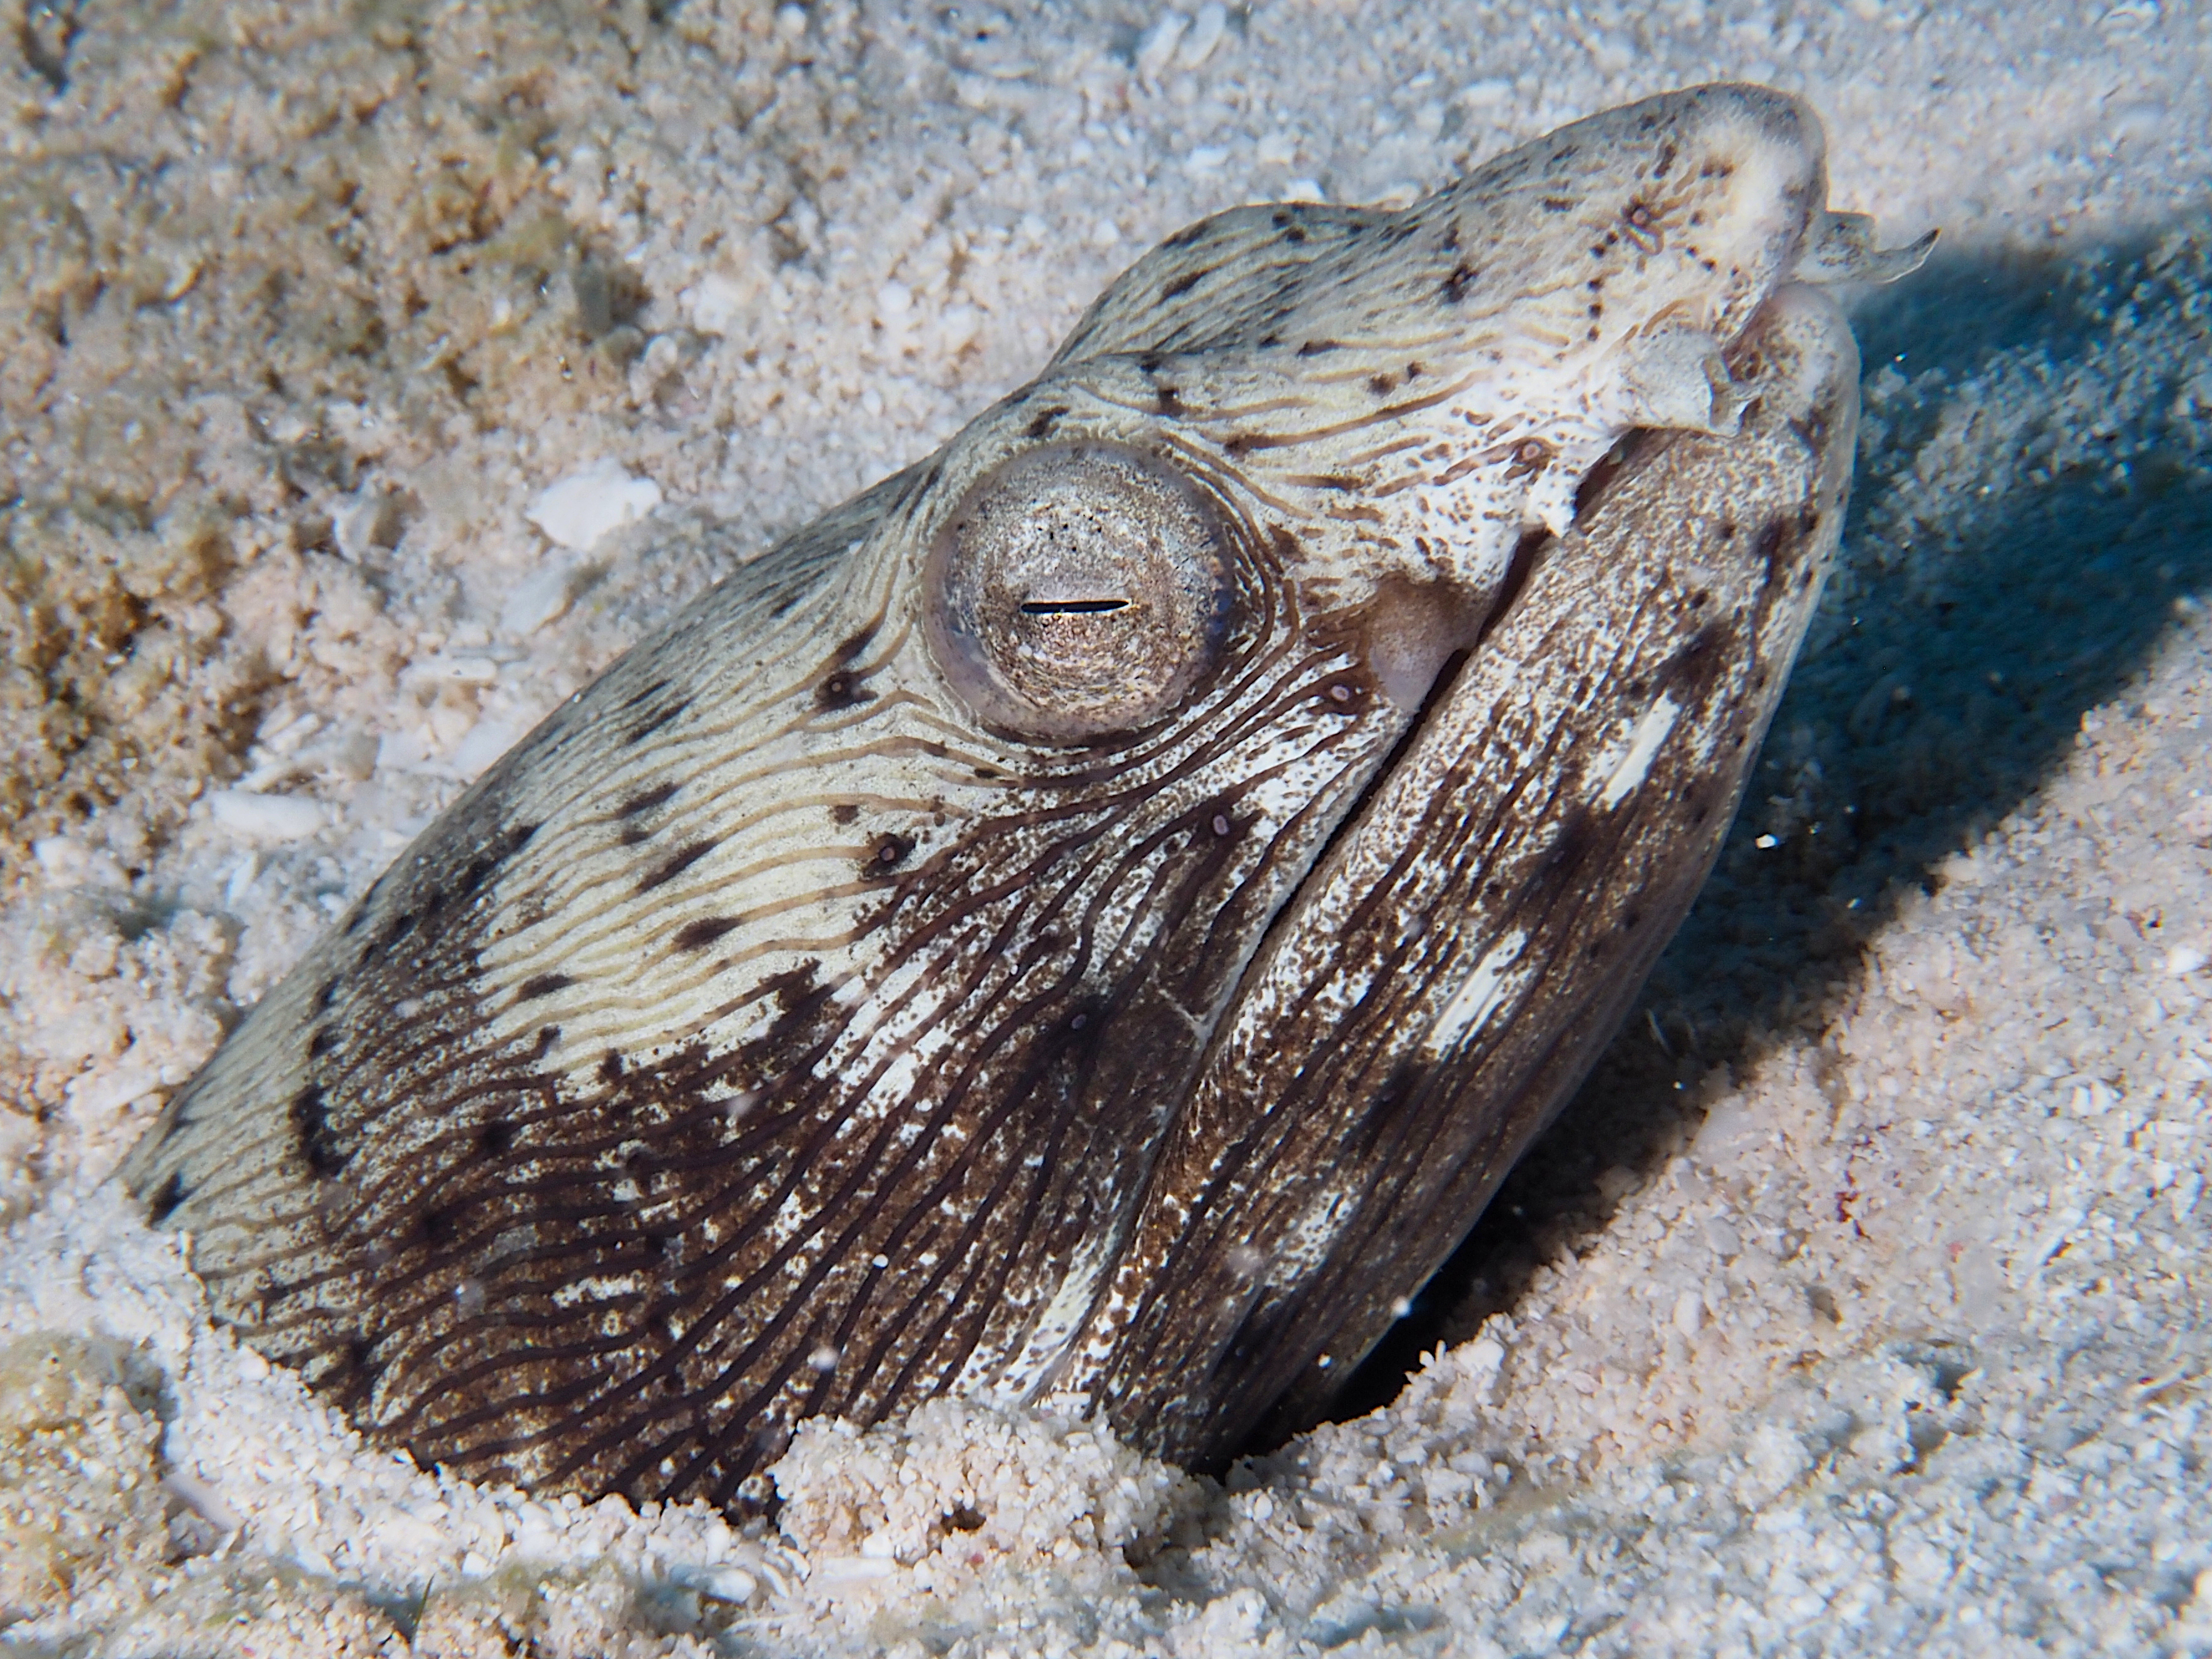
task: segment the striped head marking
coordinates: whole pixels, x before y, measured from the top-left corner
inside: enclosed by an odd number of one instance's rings
[[[181,1092],[124,1171],[153,1221],[185,1226],[217,1316],[418,1460],[547,1489],[744,1501],[803,1415],[876,1417],[936,1393],[1085,1399],[1139,1443],[1183,1458],[1221,1455],[1281,1400],[1310,1410],[1327,1352],[1344,1371],[1467,1229],[1510,1162],[1586,1066],[1708,869],[1837,541],[1856,412],[1856,353],[1836,311],[1800,279],[1893,276],[1917,257],[1875,252],[1863,222],[1826,212],[1819,128],[1800,104],[1759,88],[1705,87],[1570,125],[1401,211],[1246,207],[1191,227],[1124,273],[1041,374],[928,459],[834,511],[704,597],[549,719],[414,844]]]

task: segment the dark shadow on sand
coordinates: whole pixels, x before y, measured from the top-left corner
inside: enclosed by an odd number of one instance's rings
[[[1913,886],[1934,892],[1943,860],[1975,844],[2065,760],[2087,710],[2120,697],[2173,618],[2177,602],[2212,587],[2212,499],[2204,454],[2176,408],[2191,368],[2159,372],[2176,340],[2212,341],[2211,258],[2150,239],[2071,260],[1954,257],[1861,302],[1854,313],[1869,406],[1842,566],[1778,713],[1718,866],[1633,1012],[1584,1085],[1514,1172],[1466,1242],[1349,1383],[1332,1417],[1349,1418],[1389,1401],[1427,1347],[1467,1338],[1489,1313],[1514,1306],[1534,1268],[1602,1227],[1613,1207],[1596,1183],[1607,1168],[1649,1170],[1680,1150],[1698,1119],[1693,1085],[1718,1065],[1741,1069],[1790,1036],[1820,1032],[1855,984],[1862,947]],[[2002,434],[2026,457],[2048,447],[2050,465],[2027,462],[2002,491],[1942,490],[1969,407],[2000,381],[2044,400],[2092,362],[2128,366],[2127,385],[2100,410],[2075,398],[2040,430]]]

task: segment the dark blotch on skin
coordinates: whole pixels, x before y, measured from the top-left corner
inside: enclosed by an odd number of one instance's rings
[[[1024,436],[1033,441],[1041,441],[1048,437],[1057,422],[1064,417],[1067,412],[1064,407],[1054,407],[1043,410],[1035,416],[1024,429]]]
[[[325,1178],[335,1177],[348,1161],[346,1154],[340,1151],[327,1121],[324,1092],[320,1087],[311,1085],[295,1097],[290,1107],[290,1116],[303,1158],[316,1176]]]
[[[635,745],[659,732],[681,716],[688,707],[688,700],[681,700],[659,712],[629,732],[624,741],[629,744]]]
[[[516,999],[518,1002],[535,1000],[555,993],[574,983],[573,976],[556,972],[538,975],[525,981],[517,991]]]
[[[1457,304],[1462,301],[1468,288],[1476,281],[1480,274],[1477,269],[1463,262],[1457,265],[1445,280],[1441,289],[1441,295],[1446,304]]]
[[[666,883],[713,851],[717,843],[710,841],[690,843],[674,853],[639,884],[639,892],[651,890]]]
[[[181,1171],[173,1171],[156,1190],[149,1204],[147,1219],[149,1227],[159,1227],[186,1197]]]
[[[1777,518],[1769,520],[1761,526],[1753,542],[1753,553],[1765,567],[1771,580],[1779,556],[1783,550],[1788,526],[1783,519]]]
[[[596,1073],[600,1080],[610,1085],[619,1081],[623,1074],[624,1066],[622,1055],[610,1049],[603,1057],[596,1068]]]
[[[1200,268],[1185,273],[1163,287],[1159,293],[1162,300],[1171,300],[1187,293],[1212,272],[1212,268]]]
[[[865,688],[861,677],[845,668],[840,668],[825,677],[817,686],[816,699],[817,707],[825,710],[844,709],[872,701],[875,696]]]
[[[1661,672],[1661,678],[1685,708],[1700,707],[1711,697],[1740,645],[1735,631],[1726,618],[1715,618],[1706,623],[1671,656]]]
[[[317,1012],[327,1012],[333,1006],[341,982],[334,977],[319,988],[313,1000],[313,1006]]]
[[[514,1143],[516,1132],[512,1125],[502,1121],[494,1121],[484,1125],[478,1133],[477,1143],[479,1151],[486,1157],[498,1157],[507,1152]]]
[[[617,811],[617,817],[630,817],[648,811],[665,802],[678,792],[679,784],[671,781],[640,793],[622,805]]]
[[[1330,683],[1318,695],[1318,699],[1326,710],[1348,715],[1358,714],[1362,705],[1362,689],[1340,679]]]
[[[336,1035],[331,1028],[325,1026],[317,1028],[311,1036],[307,1051],[310,1058],[320,1057],[336,1045]]]
[[[624,701],[620,706],[621,712],[629,712],[646,704],[667,689],[672,682],[664,677],[655,680]]]
[[[672,942],[674,949],[680,951],[695,951],[707,947],[740,925],[738,918],[702,918],[687,923],[678,931]]]
[[[419,920],[416,913],[410,911],[402,913],[389,921],[377,932],[370,948],[371,954],[380,954],[387,951],[414,928]],[[434,895],[432,901],[434,908],[438,901]]]
[[[1341,349],[1341,343],[1332,340],[1310,340],[1301,344],[1296,354],[1298,357],[1303,358],[1334,352]]]
[[[763,987],[778,1006],[779,1016],[764,1039],[750,1047],[758,1060],[768,1060],[780,1047],[804,1043],[814,1016],[827,1000],[830,989],[818,982],[819,963],[810,959],[765,981]],[[763,1064],[763,1072],[781,1068]]]
[[[866,861],[866,873],[876,874],[896,870],[910,856],[915,844],[912,838],[887,833],[878,837]]]
[[[373,1364],[374,1343],[363,1338],[356,1337],[347,1340],[343,1349],[346,1370],[350,1376],[362,1381],[371,1381],[381,1368]]]
[[[539,826],[534,823],[514,825],[472,857],[461,876],[458,889],[459,896],[473,894],[493,872],[528,843]],[[447,901],[443,896],[433,896],[427,908],[434,911],[442,907]],[[407,927],[412,927],[416,918],[411,915],[404,920]]]
[[[1597,844],[1597,836],[1589,812],[1577,806],[1570,812],[1552,844],[1544,862],[1544,874],[1548,880],[1559,881],[1571,877],[1587,860]]]
[[[1522,441],[1516,450],[1508,471],[1510,476],[1518,477],[1532,476],[1548,464],[1553,456],[1549,447],[1538,440],[1532,439]]]

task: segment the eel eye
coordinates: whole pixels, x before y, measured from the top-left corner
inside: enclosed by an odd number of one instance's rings
[[[1228,537],[1218,511],[1193,483],[1152,455],[1113,443],[1086,441],[1041,447],[1002,463],[970,488],[936,538],[926,570],[926,631],[940,670],[984,720],[1043,741],[1077,742],[1139,728],[1171,712],[1222,656],[1236,598]]]

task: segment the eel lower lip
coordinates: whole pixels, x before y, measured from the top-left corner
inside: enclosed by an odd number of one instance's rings
[[[1855,428],[1857,358],[1840,313],[1812,288],[1779,289],[1730,355],[1759,394],[1737,435],[1648,434],[1589,485],[1569,535],[1524,547],[1526,575],[1501,595],[1479,647],[1446,666],[1403,740],[1279,915],[1206,1052],[1185,1117],[1218,1129],[1231,1099],[1263,1104],[1226,1146],[1174,1140],[1158,1162],[1131,1259],[1172,1264],[1127,1316],[1103,1388],[1124,1429],[1172,1457],[1222,1455],[1267,1418],[1280,1430],[1310,1420],[1391,1320],[1391,1300],[1427,1278],[1595,1059],[1701,884],[1724,834],[1837,540]]]

